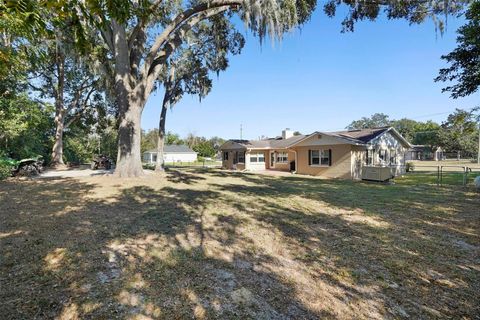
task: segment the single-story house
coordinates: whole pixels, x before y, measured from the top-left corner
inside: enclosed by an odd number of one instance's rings
[[[293,135],[293,131],[288,129],[282,131],[282,137],[259,140],[230,140],[224,143],[220,148],[222,152],[222,166],[227,169],[244,170],[272,170],[291,171],[300,174],[312,175],[333,178],[362,179],[362,169],[366,167],[391,167],[392,177],[405,172],[405,152],[412,147],[409,142],[397,131],[391,127],[377,128],[331,132],[316,132],[306,135]]]
[[[164,145],[164,162],[166,163],[173,162],[193,162],[197,160],[197,152],[194,151],[186,145]],[[143,153],[143,163],[156,163],[157,159],[157,150],[156,149],[152,150],[149,150]]]

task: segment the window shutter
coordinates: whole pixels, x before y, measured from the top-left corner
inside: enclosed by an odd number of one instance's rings
[[[308,164],[311,165],[311,152],[313,151],[309,150],[308,151]]]
[[[332,164],[332,150],[330,149],[328,150],[329,154],[329,166],[333,165]]]

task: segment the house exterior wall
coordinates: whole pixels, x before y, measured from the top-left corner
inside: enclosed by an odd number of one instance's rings
[[[227,150],[223,150],[222,153],[222,168],[227,169],[236,169],[236,165],[235,167],[233,163],[234,156],[234,152],[236,152],[237,151]],[[224,155],[224,153],[228,153],[228,158],[229,159],[225,160]]]
[[[166,163],[171,162],[193,162],[197,160],[197,153],[164,153],[164,160]]]
[[[164,153],[164,160],[166,163],[171,162],[193,162],[197,160],[197,153]],[[143,153],[143,162],[146,163],[156,163],[157,155],[158,154],[150,152],[147,152]]]
[[[226,150],[222,150],[222,155],[221,153],[222,161],[222,168],[227,169],[233,169],[233,156],[232,152]],[[224,154],[227,153],[228,153],[228,158],[226,161]]]
[[[297,157],[298,161],[297,168],[297,173],[324,177],[329,178],[339,178],[350,179],[352,178],[351,169],[351,145],[345,144],[339,144],[335,145],[311,145],[291,148],[297,151]],[[309,150],[320,149],[331,149],[332,158],[331,161],[331,166],[315,166],[309,165]]]
[[[266,150],[252,150],[246,152],[245,161],[245,169],[248,170],[252,171],[265,170],[268,162],[268,151]],[[252,154],[256,154],[258,153],[263,153],[265,161],[263,162],[251,162],[251,158]]]
[[[222,160],[222,168],[226,169],[235,170],[244,170],[246,167],[246,163],[241,163],[237,162],[235,165],[234,162],[235,152],[245,152],[245,150],[243,149],[238,149],[236,150],[222,150],[221,154]],[[224,153],[227,152],[228,154],[228,160],[224,160]],[[245,155],[245,161],[247,161],[247,152]]]
[[[266,159],[266,168],[272,170],[285,171],[289,172],[290,170],[290,163],[295,160],[295,152],[284,149],[275,149],[271,150],[268,150],[266,154],[269,156]],[[281,153],[282,152],[287,152],[287,155],[288,159],[286,163],[281,163],[277,162],[277,153]],[[274,166],[271,166],[271,162],[270,156],[271,158],[271,152],[273,152],[275,156],[275,161]]]
[[[143,155],[142,162],[147,163],[151,163],[155,162],[153,160],[153,154],[149,152],[144,152]]]
[[[338,145],[342,145],[346,143],[345,141],[338,138],[332,137],[324,134],[320,134],[312,136],[297,144],[296,147],[309,146],[323,146]]]
[[[405,173],[405,155],[409,148],[404,147],[400,141],[394,136],[390,132],[386,132],[386,133],[372,140],[369,145],[368,149],[374,151],[373,161],[373,165],[384,166],[388,166],[392,169],[392,173],[396,176]],[[379,153],[380,150],[386,150],[387,154],[387,161],[385,162],[380,160]],[[393,152],[395,152],[396,158],[394,163],[391,163],[389,160]]]
[[[363,166],[366,162],[366,148],[363,146],[351,146],[351,175],[352,179],[357,180],[363,179],[362,178],[362,168]]]

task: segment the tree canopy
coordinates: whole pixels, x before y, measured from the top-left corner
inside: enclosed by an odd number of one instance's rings
[[[445,92],[450,92],[452,98],[457,98],[467,96],[477,92],[480,85],[480,1],[473,1],[470,6],[465,15],[467,23],[458,29],[457,46],[453,51],[448,54],[441,57],[444,60],[451,66],[441,69],[438,76],[434,81],[439,81],[453,83],[442,90]]]
[[[63,109],[59,108],[61,99],[55,98],[53,120],[57,128],[54,141],[58,141],[59,124],[77,115],[78,107],[68,110],[70,104],[81,90],[82,76],[75,75],[76,70],[101,84],[96,101],[114,106],[115,119],[110,127],[117,129],[118,144],[116,176],[137,176],[143,173],[141,166],[141,115],[151,93],[157,88],[166,89],[173,69],[180,80],[166,100],[170,106],[185,94],[195,94],[203,98],[211,88],[210,75],[226,69],[229,55],[237,53],[243,45],[243,39],[232,23],[235,16],[262,42],[267,38],[273,41],[279,40],[284,33],[307,22],[317,4],[316,0],[197,0],[181,1],[143,0],[22,0],[16,1],[0,0],[0,82],[2,99],[12,92],[10,105],[15,105],[14,100],[29,98],[42,113],[52,108],[44,98],[41,103],[26,95],[25,83],[36,86],[42,83],[30,81],[32,62],[42,62],[42,68],[47,67],[50,55],[55,56],[54,64],[72,67],[65,73],[69,85],[60,89],[64,95]],[[412,23],[420,23],[428,18],[432,18],[439,30],[443,31],[443,22],[448,15],[460,13],[470,1],[464,0],[400,1],[396,0],[377,1],[329,0],[323,6],[323,10],[331,17],[339,12],[338,7],[347,7],[343,23],[343,31],[354,31],[355,23],[362,20],[374,20],[383,15],[390,19],[404,19]],[[70,142],[65,145],[72,148],[78,140],[72,138],[73,132],[88,132],[87,136],[99,134],[96,129],[84,130],[82,121],[66,133]],[[49,79],[42,84],[52,91],[44,96],[55,97],[53,89],[59,89],[58,82],[48,88]],[[63,45],[41,50],[54,41]],[[58,57],[65,53],[65,63],[61,63]],[[81,91],[80,96],[85,97],[89,93]],[[67,110],[64,118],[59,110]],[[381,126],[381,119],[374,120]],[[468,18],[476,21],[473,14]]]
[[[388,115],[376,113],[369,117],[363,117],[359,120],[354,121],[346,128],[351,129],[371,128],[389,126],[394,127],[404,137],[411,143],[415,145],[425,145],[433,149],[437,147],[441,147],[447,152],[460,152],[467,156],[474,156],[477,151],[478,145],[478,133],[477,122],[479,119],[478,108],[467,110],[457,109],[449,115],[445,121],[439,124],[430,120],[425,122],[418,121],[406,118],[395,120],[390,120]]]
[[[347,129],[360,129],[369,128],[382,127],[391,125],[391,121],[389,120],[389,116],[383,113],[376,113],[368,117],[362,117],[361,119],[353,121],[347,126]]]

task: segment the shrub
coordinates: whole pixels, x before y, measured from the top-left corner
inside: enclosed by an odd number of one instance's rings
[[[12,166],[7,163],[0,163],[0,180],[3,180],[11,176],[11,172]]]
[[[146,163],[142,164],[143,169],[150,170],[155,170],[155,166],[157,165],[150,163]]]
[[[415,167],[415,165],[411,162],[407,162],[406,165],[406,172],[410,172],[414,171]]]

